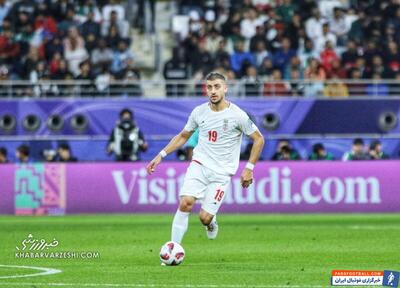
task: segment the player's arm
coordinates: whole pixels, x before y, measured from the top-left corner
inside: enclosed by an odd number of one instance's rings
[[[241,183],[243,188],[247,188],[253,181],[253,171],[254,167],[260,156],[263,148],[264,146],[264,138],[261,133],[257,129],[256,131],[249,135],[248,136],[253,140],[253,144],[248,162],[241,175]]]
[[[179,148],[186,143],[189,138],[190,138],[194,131],[190,131],[182,130],[179,134],[172,138],[170,141],[153,160],[148,164],[146,168],[148,173],[151,174],[155,171],[156,167],[162,160],[166,155],[173,152]]]

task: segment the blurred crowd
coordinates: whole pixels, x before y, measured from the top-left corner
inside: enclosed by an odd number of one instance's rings
[[[371,160],[387,160],[391,157],[382,150],[382,143],[378,140],[374,140],[367,146],[361,138],[356,138],[348,151],[344,153],[341,159],[336,157],[326,149],[323,143],[315,143],[311,148],[308,155],[304,158],[293,146],[288,139],[281,139],[277,144],[275,152],[269,161],[297,161],[301,160],[318,161],[328,161],[337,160],[348,161]],[[77,162],[78,160],[73,154],[69,145],[67,142],[61,142],[56,149],[46,149],[42,151],[41,155],[31,155],[31,150],[28,144],[22,144],[17,147],[14,158],[10,155],[6,147],[0,147],[0,164],[11,163],[10,158],[15,159],[15,163],[52,162]],[[108,152],[115,154],[115,161],[132,162],[141,161],[140,154],[147,150],[148,144],[144,140],[143,134],[130,144],[124,143],[123,137],[119,140],[112,136],[108,144]],[[181,161],[190,161],[194,148],[197,144],[197,140],[190,139],[183,149],[179,149],[176,153],[177,159]],[[250,151],[253,143],[244,146],[241,155],[241,160],[248,160]],[[124,129],[128,134],[137,133],[132,129],[122,128],[123,122],[119,122],[115,129]],[[260,160],[267,160],[261,156]],[[79,159],[84,162],[88,159]],[[113,134],[117,131],[113,129]],[[194,134],[195,138],[199,136]]]
[[[399,94],[400,90],[397,84],[389,85],[379,81],[367,83],[361,81],[367,79],[379,80],[384,79],[400,80],[400,54],[398,46],[400,42],[400,5],[398,0],[300,0],[296,1],[285,0],[202,1],[190,0],[181,0],[179,7],[181,16],[176,21],[181,25],[175,25],[176,44],[170,60],[165,63],[164,76],[167,79],[181,80],[186,79],[200,79],[211,70],[217,70],[227,75],[230,80],[240,80],[238,85],[245,85],[245,95],[283,96],[288,95],[320,96],[385,95]],[[182,87],[167,87],[168,92],[183,92]],[[341,79],[352,79],[345,84]]]
[[[140,76],[135,66],[134,56],[130,48],[130,25],[126,19],[126,3],[118,0],[66,0],[54,1],[50,0],[38,1],[22,0],[18,1],[0,0],[0,80],[28,80],[32,84],[38,83],[42,80],[75,81],[87,81],[90,85],[85,85],[80,94],[84,96],[93,94],[93,91],[100,92],[105,92],[111,79],[121,80],[121,91],[130,91],[136,96],[141,94],[140,88],[128,89]],[[68,85],[35,85],[33,89],[21,85],[13,87],[14,93],[23,96],[63,96],[76,92],[70,90]],[[0,95],[7,95],[6,87],[1,87]]]

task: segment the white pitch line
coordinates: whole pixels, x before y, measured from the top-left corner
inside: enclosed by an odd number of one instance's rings
[[[10,268],[27,269],[43,271],[43,272],[28,274],[17,275],[5,276],[0,276],[0,279],[4,279],[21,278],[28,277],[43,276],[55,274],[63,272],[62,271],[57,269],[40,267],[28,266],[8,265],[0,265],[0,269],[2,267]]]
[[[322,288],[326,286],[314,285],[253,285],[249,284],[243,285],[232,285],[202,284],[141,284],[112,284],[90,283],[32,283],[4,282],[0,282],[0,286],[5,286],[9,285],[18,286],[30,286],[34,285],[51,286],[63,286],[86,287],[141,287],[145,288],[164,287],[189,288],[224,288],[222,287],[231,288],[242,288],[246,287],[259,288],[317,288]]]

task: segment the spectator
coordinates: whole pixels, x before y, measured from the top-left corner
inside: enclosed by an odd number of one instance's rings
[[[243,96],[260,96],[260,84],[257,75],[257,71],[255,67],[253,66],[249,66],[246,70],[246,74],[242,79],[242,84],[244,85],[245,95]]]
[[[96,38],[100,37],[100,24],[96,21],[94,19],[94,15],[93,11],[89,11],[87,15],[87,19],[84,23],[80,25],[79,30],[80,30],[80,34],[85,38],[90,34],[92,34],[96,36]]]
[[[99,73],[102,69],[103,68],[109,69],[113,60],[113,51],[108,47],[106,42],[104,38],[100,38],[99,40],[98,38],[98,43],[97,47],[93,50],[91,57],[91,62],[93,66],[93,70],[95,74]]]
[[[352,96],[360,96],[364,95],[365,91],[365,85],[362,81],[361,77],[361,73],[360,70],[356,69],[352,69],[350,72],[350,76],[351,82],[349,83],[348,84],[349,95]]]
[[[54,162],[56,161],[57,153],[55,150],[51,149],[44,149],[42,152],[42,156],[44,161],[47,162]]]
[[[347,85],[340,81],[336,78],[333,78],[332,80],[328,82],[324,89],[324,96],[327,97],[335,97],[339,98],[348,97],[349,95]]]
[[[184,96],[185,94],[186,85],[182,83],[179,83],[179,80],[184,80],[189,79],[190,75],[189,68],[185,60],[185,50],[181,47],[175,47],[173,50],[173,54],[171,59],[165,63],[163,75],[166,80],[174,80],[178,83],[166,83],[166,92],[167,96]]]
[[[387,46],[387,51],[384,56],[384,66],[389,67],[391,75],[388,75],[389,77],[396,73],[400,71],[400,54],[397,43],[393,41],[390,41]]]
[[[291,95],[294,96],[303,96],[304,94],[304,90],[305,86],[301,78],[301,74],[299,70],[297,69],[291,69],[290,74],[290,85]]]
[[[258,18],[257,12],[255,9],[251,8],[244,12],[243,17],[244,19],[241,21],[240,26],[241,35],[247,39],[251,39],[252,37],[256,35],[256,27],[262,24],[263,23],[262,19]]]
[[[10,1],[4,0],[0,0],[0,27],[3,23],[3,21],[6,17],[11,7],[11,5]]]
[[[373,76],[377,74],[381,78],[393,78],[393,74],[390,70],[385,67],[382,57],[378,55],[375,55],[372,59],[372,63],[371,67],[367,70],[367,78],[373,78]]]
[[[206,50],[214,57],[219,49],[220,45],[220,42],[224,39],[218,32],[215,28],[212,28],[206,36]]]
[[[132,110],[127,109],[123,109],[120,113],[120,118],[112,132],[108,144],[108,153],[114,153],[117,161],[136,161],[140,160],[140,152],[146,151],[148,146],[145,140],[142,132],[139,127],[135,123]]]
[[[127,38],[129,35],[129,23],[124,19],[119,19],[116,11],[111,11],[110,18],[108,21],[103,21],[101,28],[102,36],[106,36],[108,31],[111,26],[115,26],[118,30],[118,34],[123,38]]]
[[[273,59],[274,67],[278,69],[280,69],[281,73],[285,73],[284,72],[290,62],[292,58],[296,56],[296,52],[291,48],[291,44],[289,38],[285,37],[282,40],[282,46],[279,50],[272,55]]]
[[[320,57],[321,65],[324,69],[327,74],[330,74],[332,69],[332,63],[339,60],[339,58],[334,50],[331,42],[327,40],[325,48],[320,54]]]
[[[293,16],[295,13],[297,9],[297,5],[292,3],[292,1],[290,0],[283,0],[283,3],[276,8],[276,13],[278,17],[278,19],[286,24],[289,24],[292,20]]]
[[[301,62],[302,68],[304,69],[308,66],[310,59],[315,58],[315,59],[319,58],[319,54],[315,51],[313,45],[314,45],[312,40],[308,38],[306,38],[304,44],[304,48],[300,49],[299,54],[299,58]]]
[[[107,46],[114,50],[117,49],[119,42],[123,40],[119,34],[117,26],[113,25],[111,26],[110,27],[107,36],[105,37],[106,39]]]
[[[308,159],[311,160],[334,160],[334,156],[331,153],[327,152],[323,144],[321,143],[317,143],[313,145],[312,149],[312,153],[309,157]]]
[[[382,83],[381,81],[382,79],[380,74],[378,73],[374,73],[372,79],[376,81],[374,81],[366,86],[366,91],[365,93],[369,96],[388,96],[390,92],[389,87],[386,83]]]
[[[266,96],[289,96],[291,95],[290,90],[290,86],[286,81],[282,81],[282,75],[280,70],[278,69],[274,69],[272,73],[272,77],[271,82],[266,82],[264,85],[264,90],[263,95]]]
[[[369,160],[370,158],[369,154],[365,151],[363,150],[365,149],[364,145],[364,141],[360,138],[355,138],[357,139],[354,139],[351,151],[345,153],[343,156],[342,160],[345,161],[364,160]]]
[[[8,163],[7,153],[7,149],[4,147],[0,147],[0,164],[3,164]]]
[[[109,0],[107,4],[103,7],[102,11],[102,15],[103,21],[110,21],[111,17],[112,17],[111,14],[113,11],[115,12],[117,16],[117,20],[124,20],[125,18],[125,11],[124,7],[120,4],[118,0]]]
[[[339,59],[334,59],[331,63],[332,66],[331,67],[330,71],[328,71],[327,76],[328,79],[336,78],[341,79],[347,79],[347,73],[345,69],[344,69],[340,59],[338,58]]]
[[[102,20],[102,16],[98,6],[102,6],[100,5],[96,5],[96,1],[94,0],[81,0],[83,1],[78,1],[80,2],[78,7],[77,8],[77,16],[76,16],[79,21],[79,22],[84,23],[90,19],[91,19],[97,23],[100,23]],[[98,35],[100,34],[95,34]]]
[[[256,48],[258,47],[260,42],[264,43],[264,47],[267,47],[267,41],[265,33],[265,30],[263,25],[260,25],[256,27],[256,33],[250,40],[250,51],[251,53],[255,53],[258,49]]]
[[[347,42],[347,50],[343,53],[341,57],[344,68],[349,70],[350,69],[354,68],[356,63],[357,58],[360,56],[358,52],[356,43],[353,41],[351,40]]]
[[[260,67],[262,64],[265,58],[270,56],[267,50],[266,49],[265,43],[262,41],[260,41],[256,43],[256,49],[253,53],[256,65],[256,67]]]
[[[258,73],[260,76],[264,76],[264,78],[268,78],[272,77],[272,73],[274,69],[273,63],[271,58],[267,57],[268,58],[264,58],[262,63],[260,67],[258,67]]]
[[[0,59],[1,63],[12,64],[14,64],[18,58],[20,54],[20,47],[19,43],[15,42],[13,38],[14,38],[13,32],[9,29],[2,29],[4,30],[0,32]]]
[[[301,19],[300,15],[298,14],[294,14],[292,18],[291,22],[285,30],[285,36],[289,38],[292,48],[297,51],[299,48],[299,42],[301,42],[301,34],[304,34],[305,32]]]
[[[369,155],[371,160],[382,160],[389,159],[389,156],[385,153],[382,150],[382,145],[380,141],[378,140],[376,140],[372,142],[369,147]]]
[[[350,28],[347,21],[346,22],[344,11],[339,7],[335,7],[333,10],[333,17],[330,21],[329,26],[330,26],[330,30],[337,38],[339,46],[343,46],[347,39],[347,33],[349,32]]]
[[[30,162],[30,150],[28,145],[23,144],[19,146],[18,145],[16,152],[16,158],[18,163],[25,164]]]
[[[243,66],[254,65],[255,65],[253,56],[252,56],[250,52],[246,52],[244,46],[244,42],[242,41],[238,41],[235,46],[235,52],[232,54],[231,59],[231,66],[233,70],[238,77],[240,77],[244,74],[242,72],[243,70]]]
[[[315,49],[317,53],[321,53],[324,49],[326,46],[327,41],[330,41],[332,45],[332,48],[335,49],[336,47],[337,38],[336,37],[333,33],[330,32],[328,23],[324,23],[322,27],[322,34],[314,39],[314,49]]]
[[[72,156],[71,150],[69,144],[67,143],[60,143],[57,150],[57,161],[60,162],[76,162],[78,161],[76,157]]]
[[[79,64],[79,68],[80,72],[79,72],[78,76],[75,77],[76,80],[81,80],[78,82],[81,82],[79,88],[80,96],[93,97],[95,92],[95,89],[92,82],[95,78],[92,72],[91,67],[90,61],[86,60],[87,61],[84,61]]]
[[[316,39],[322,36],[323,32],[323,24],[326,23],[326,20],[322,18],[321,14],[318,8],[316,6],[312,11],[312,17],[308,19],[305,23],[306,34],[309,39]]]
[[[58,66],[54,73],[52,75],[52,79],[55,80],[70,80],[74,79],[73,75],[69,72],[68,67],[68,65],[65,59],[60,59],[58,63]]]
[[[211,54],[207,51],[205,42],[199,42],[197,48],[193,54],[193,57],[190,62],[191,62],[192,66],[192,74],[195,74],[201,71],[203,74],[207,74],[213,69],[213,65],[212,58]]]
[[[226,50],[226,42],[225,40],[221,40],[219,43],[219,45],[214,57],[214,60],[216,64],[216,66],[221,66],[225,68],[226,69],[230,69],[230,60],[231,56]]]
[[[68,32],[68,37],[64,41],[64,56],[67,61],[69,66],[69,70],[74,76],[78,76],[80,72],[79,65],[89,57],[87,50],[85,48],[85,44],[83,38],[79,34],[78,30],[75,28],[71,28]]]
[[[77,21],[74,8],[72,7],[68,8],[67,9],[65,18],[60,22],[58,24],[58,29],[60,33],[60,34],[63,38],[68,32],[69,34],[70,29],[73,29],[79,26],[80,25],[79,21]]]
[[[322,95],[323,93],[324,86],[323,85],[324,81],[326,78],[326,74],[324,70],[317,59],[310,59],[309,64],[309,65],[304,72],[304,78],[310,81],[305,83],[304,95],[308,97],[316,97]]]
[[[118,44],[118,50],[114,52],[113,57],[113,61],[111,66],[111,70],[113,74],[117,74],[128,67],[129,66],[131,61],[133,61],[134,57],[132,51],[130,51],[127,40],[121,40]]]
[[[273,156],[272,156],[271,160],[276,161],[299,160],[302,160],[297,150],[293,149],[289,141],[287,140],[280,140],[278,144],[277,149]]]

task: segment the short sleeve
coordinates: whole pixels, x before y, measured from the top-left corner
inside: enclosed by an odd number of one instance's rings
[[[247,135],[249,135],[257,131],[258,129],[257,127],[249,117],[246,113],[241,113],[239,117],[239,127],[242,132]]]
[[[191,132],[195,130],[198,126],[197,119],[196,120],[197,112],[196,114],[197,109],[194,109],[190,115],[186,124],[184,128],[185,131]]]

